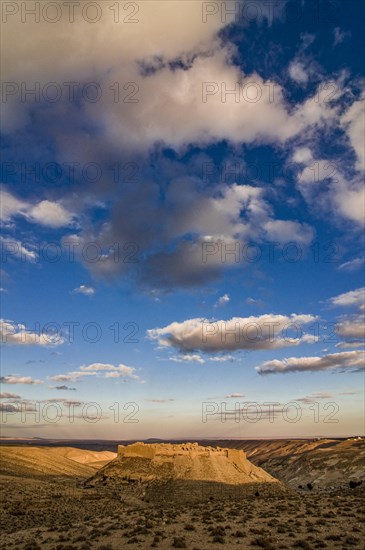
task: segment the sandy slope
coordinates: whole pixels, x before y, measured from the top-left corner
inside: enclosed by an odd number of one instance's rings
[[[22,476],[57,476],[86,477],[91,475],[98,469],[114,458],[117,454],[107,451],[101,452],[87,451],[66,447],[59,448],[11,446],[12,447],[0,446],[0,473],[4,474]]]
[[[313,439],[315,440],[229,441],[219,441],[209,442],[209,444],[220,445],[224,444],[228,447],[242,449],[246,452],[250,461],[261,467],[275,477],[295,488],[310,483],[319,488],[347,486],[351,480],[356,481],[363,480],[365,483],[365,440],[359,439],[336,440],[332,439]]]

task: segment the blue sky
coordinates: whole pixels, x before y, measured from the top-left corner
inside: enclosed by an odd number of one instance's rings
[[[363,433],[364,377],[364,63],[363,2],[279,1],[273,7],[264,2],[126,2],[103,2],[86,11],[75,4],[72,18],[63,3],[33,16],[20,7],[3,13],[5,46],[2,112],[1,225],[2,410],[5,436],[100,438],[342,436]]]

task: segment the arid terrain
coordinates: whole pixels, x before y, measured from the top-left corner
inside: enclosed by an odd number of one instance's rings
[[[191,469],[183,452],[176,457],[176,447],[181,447],[174,442],[174,470],[179,472],[178,480],[171,480],[171,459],[159,450],[148,460],[133,452],[133,446],[121,448],[118,455],[110,450],[99,451],[59,446],[8,445],[3,441],[0,450],[1,495],[1,548],[69,550],[94,548],[102,550],[127,548],[188,548],[192,550],[216,548],[336,548],[340,549],[363,548],[365,484],[360,482],[364,477],[364,440],[230,441],[199,442],[200,447],[195,446]],[[242,448],[246,453],[232,454],[222,448]],[[197,489],[201,490],[199,499],[192,502],[190,497]],[[158,488],[163,498],[153,499],[153,490]],[[178,492],[172,482],[178,481]]]

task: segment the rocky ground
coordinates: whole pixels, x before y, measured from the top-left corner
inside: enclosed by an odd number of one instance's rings
[[[240,498],[215,498],[190,506],[174,500],[159,504],[143,501],[122,489],[106,487],[83,488],[84,477],[79,472],[80,461],[76,466],[76,474],[64,473],[51,474],[42,472],[42,465],[38,462],[38,472],[30,474],[18,467],[12,476],[8,468],[0,477],[2,510],[0,516],[1,537],[0,548],[4,550],[12,549],[33,550],[39,549],[65,550],[78,549],[82,550],[93,549],[105,550],[127,548],[188,548],[192,550],[217,548],[266,549],[295,548],[314,549],[319,548],[338,549],[363,549],[365,488],[363,483],[352,489],[348,486],[333,490],[318,490],[305,487],[300,490],[294,490],[268,495],[259,490]]]

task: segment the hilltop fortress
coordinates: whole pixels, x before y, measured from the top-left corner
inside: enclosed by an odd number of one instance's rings
[[[246,453],[241,450],[230,449],[218,447],[207,447],[199,446],[198,443],[172,444],[160,443],[162,444],[146,444],[142,442],[138,442],[127,446],[123,445],[118,445],[118,458],[129,457],[135,457],[144,458],[152,460],[158,457],[175,457],[182,456],[192,458],[202,457],[206,458],[219,456],[224,457],[233,462],[239,462],[246,459]]]
[[[111,486],[127,494],[131,491],[140,498],[152,501],[174,498],[179,501],[196,500],[226,496],[230,498],[235,494],[242,497],[242,492],[254,494],[260,485],[260,493],[264,487],[278,488],[282,485],[269,474],[249,461],[243,451],[218,447],[204,447],[195,443],[173,444],[166,443],[148,444],[140,442],[127,445],[119,445],[117,458],[100,470],[87,482],[89,486]]]

